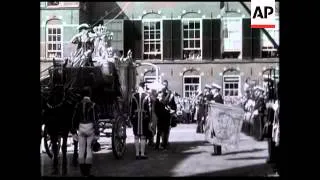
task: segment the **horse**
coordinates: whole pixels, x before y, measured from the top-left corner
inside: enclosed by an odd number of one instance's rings
[[[48,134],[50,137],[52,145],[53,157],[53,170],[52,174],[59,174],[58,161],[58,157],[60,149],[58,145],[60,138],[62,138],[62,144],[61,148],[62,152],[62,174],[67,174],[67,142],[68,136],[72,126],[72,117],[75,105],[77,102],[77,96],[73,96],[69,91],[62,86],[54,86],[47,99],[46,102],[43,113],[44,123],[46,127]],[[78,150],[78,142],[74,141],[73,165],[77,166]]]

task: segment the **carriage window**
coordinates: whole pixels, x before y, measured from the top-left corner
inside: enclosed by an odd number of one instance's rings
[[[144,55],[143,59],[161,59],[161,53],[162,55],[161,48],[161,42],[162,36],[161,21],[159,20],[152,20],[154,21],[148,20],[144,20],[143,25],[143,29],[144,49]]]
[[[261,30],[262,48],[262,57],[264,58],[268,58],[279,57],[278,51],[277,50],[273,45],[271,42],[263,32]],[[279,46],[279,18],[276,18],[276,24],[275,28],[271,29],[269,29],[267,28],[266,30],[269,34]]]
[[[242,19],[240,18],[224,18],[222,21],[223,25],[224,49],[223,51],[225,56],[233,58],[238,58],[239,55],[242,50]]]
[[[183,59],[201,59],[201,46],[202,42],[201,33],[201,20],[196,20],[188,19],[190,20],[185,19],[182,21],[183,31],[182,29],[183,39]]]
[[[112,36],[111,44],[114,50],[119,51],[122,56],[123,48],[123,20],[116,19],[114,20],[105,20],[105,24],[106,22],[109,23],[105,26],[107,26],[107,30],[113,33],[113,38]]]
[[[48,26],[47,31],[47,57],[50,58],[62,59],[63,57],[63,51],[62,42],[63,44],[62,35],[62,27],[60,26]]]
[[[201,89],[201,83],[200,76],[184,76],[183,81],[183,91],[184,97],[191,97],[195,96],[199,89]]]
[[[223,96],[236,97],[240,96],[240,86],[241,88],[240,81],[240,76],[236,75],[228,75],[223,77]]]

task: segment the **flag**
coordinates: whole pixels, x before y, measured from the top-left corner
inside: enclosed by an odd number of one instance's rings
[[[244,111],[241,107],[214,103],[208,105],[208,115],[207,119],[205,123],[205,140],[213,144],[220,145],[228,149],[229,147],[233,148],[237,148],[240,138],[240,134],[244,117]]]

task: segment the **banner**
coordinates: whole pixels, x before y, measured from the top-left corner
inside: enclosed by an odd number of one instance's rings
[[[229,148],[238,148],[238,143],[240,139],[240,134],[242,126],[244,115],[244,110],[240,107],[236,106],[214,103],[208,105],[208,115],[205,124],[205,140],[213,144],[220,145],[224,148],[228,149]]]

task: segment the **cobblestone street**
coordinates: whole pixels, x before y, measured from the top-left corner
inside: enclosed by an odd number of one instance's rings
[[[242,133],[238,149],[226,151],[224,148],[222,156],[212,156],[213,149],[212,145],[204,142],[204,134],[195,134],[196,124],[190,124],[188,125],[180,124],[175,128],[173,128],[170,134],[170,146],[168,151],[164,152],[154,150],[153,148],[147,147],[148,160],[135,160],[132,129],[127,129],[127,152],[122,160],[116,160],[112,154],[111,143],[111,139],[103,137],[99,140],[103,149],[99,152],[94,154],[94,162],[92,172],[93,176],[264,176],[272,173],[271,167],[265,163],[268,155],[267,145],[267,141],[258,142]],[[41,171],[44,176],[51,176],[51,161],[45,153],[42,153],[42,164]],[[71,166],[72,150],[72,145],[68,149],[68,176],[80,176],[79,169]]]

